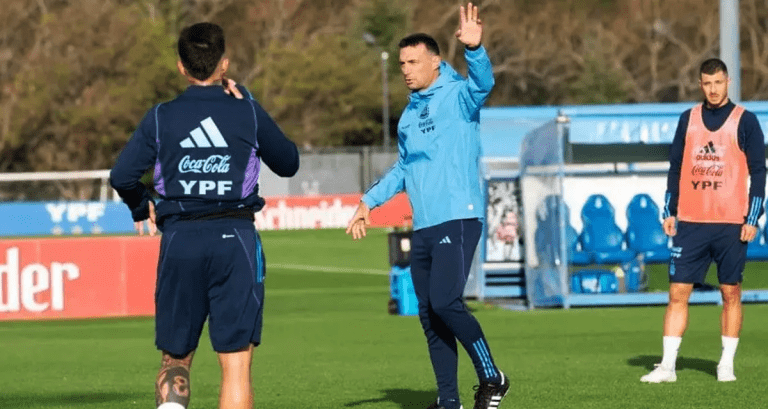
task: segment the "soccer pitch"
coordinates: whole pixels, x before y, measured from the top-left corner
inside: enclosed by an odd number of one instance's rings
[[[339,230],[261,232],[268,264],[263,345],[255,350],[253,374],[256,408],[336,408],[379,409],[424,408],[435,399],[435,388],[424,339],[417,317],[388,316],[387,303],[389,298],[386,230],[373,230],[365,240],[354,242]],[[594,309],[511,311],[479,303],[470,303],[483,327],[499,367],[507,373],[513,386],[500,408],[680,408],[766,407],[765,382],[768,377],[768,358],[764,345],[768,335],[768,305],[745,304],[744,328],[736,359],[736,383],[717,383],[715,372],[720,351],[719,306],[692,306],[689,328],[681,347],[676,384],[642,385],[638,379],[660,361],[663,307],[598,308]],[[0,323],[0,408],[154,408],[154,380],[160,357],[153,344],[153,322],[151,318]],[[220,372],[205,331],[193,363],[191,408],[216,408]],[[464,408],[471,408],[475,375],[465,351],[460,352],[459,380]],[[752,263],[746,274],[746,282],[765,281],[765,265]],[[652,285],[663,286],[663,268],[653,268]]]

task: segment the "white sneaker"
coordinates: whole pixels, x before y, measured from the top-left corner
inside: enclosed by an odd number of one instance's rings
[[[651,383],[674,382],[677,380],[675,370],[661,366],[661,364],[655,364],[656,368],[645,376],[641,377],[641,382]]]
[[[720,382],[728,382],[735,381],[736,379],[733,368],[732,366],[718,365],[717,370],[717,380]]]

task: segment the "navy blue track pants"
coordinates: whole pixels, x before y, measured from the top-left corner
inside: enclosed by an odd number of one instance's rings
[[[419,317],[427,339],[431,359],[437,382],[439,395],[441,402],[458,399],[457,370],[458,365],[457,340],[461,343],[471,357],[480,380],[497,380],[499,375],[492,358],[480,325],[468,310],[464,302],[463,294],[475,251],[482,233],[483,224],[479,219],[451,220],[438,225],[414,231],[412,238],[411,263],[411,272],[419,308]]]

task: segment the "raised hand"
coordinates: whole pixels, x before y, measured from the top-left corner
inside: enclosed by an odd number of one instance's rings
[[[476,47],[480,45],[482,34],[482,23],[478,16],[478,8],[471,3],[467,3],[466,10],[464,6],[460,6],[460,26],[455,34],[458,40],[469,47]]]

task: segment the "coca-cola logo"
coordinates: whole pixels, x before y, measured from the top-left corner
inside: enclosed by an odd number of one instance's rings
[[[229,163],[230,155],[211,155],[205,159],[192,159],[189,155],[185,155],[179,163],[178,167],[179,173],[229,173]]]
[[[719,177],[723,175],[724,170],[724,166],[720,165],[709,165],[711,166],[694,165],[692,169],[692,176],[715,176]]]

